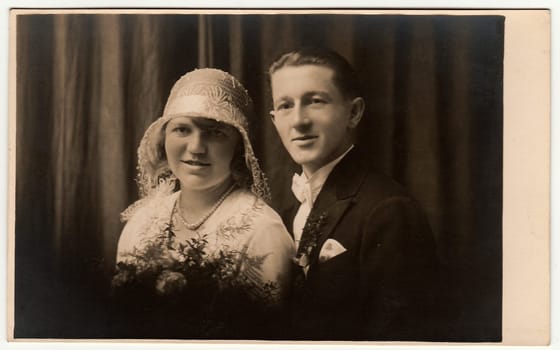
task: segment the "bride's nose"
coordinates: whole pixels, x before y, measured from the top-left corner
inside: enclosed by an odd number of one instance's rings
[[[204,133],[200,132],[193,132],[190,136],[188,140],[187,148],[188,152],[192,153],[193,154],[202,154],[206,153],[207,149],[207,139],[206,141],[207,136]]]

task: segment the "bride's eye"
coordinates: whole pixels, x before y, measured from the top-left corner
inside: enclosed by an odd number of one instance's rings
[[[223,129],[219,128],[213,128],[209,130],[209,134],[214,137],[219,138],[223,138],[228,136],[226,132]]]
[[[192,129],[184,125],[174,125],[176,126],[172,126],[171,131],[172,133],[180,135],[186,135],[190,133]]]

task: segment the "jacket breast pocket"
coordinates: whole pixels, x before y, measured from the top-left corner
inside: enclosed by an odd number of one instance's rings
[[[335,256],[329,258],[322,261],[320,257],[319,257],[318,261],[318,265],[321,266],[327,266],[334,263],[334,264],[342,262],[344,262],[348,263],[348,259],[347,259],[350,255],[348,251],[344,251]]]
[[[326,261],[319,263],[311,268],[309,272],[308,279],[309,286],[312,290],[319,291],[324,291],[320,295],[314,294],[319,300],[315,302],[322,304],[337,304],[348,298],[348,295],[355,293],[358,273],[358,268],[355,262],[356,258],[351,251],[346,251]]]
[[[324,280],[336,281],[340,281],[345,280],[351,277],[357,269],[355,263],[355,257],[351,251],[345,251],[334,257],[322,262],[318,262],[314,267],[316,271],[317,277]]]

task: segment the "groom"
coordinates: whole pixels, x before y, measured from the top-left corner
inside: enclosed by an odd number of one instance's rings
[[[297,272],[292,299],[293,339],[326,340],[420,340],[430,337],[427,327],[437,284],[438,265],[434,240],[426,218],[416,201],[409,196],[402,187],[390,179],[372,170],[360,156],[355,133],[364,112],[365,103],[358,90],[354,71],[347,61],[335,52],[316,48],[307,48],[285,54],[273,63],[269,70],[273,101],[272,121],[285,147],[295,162],[302,166],[302,172],[293,176],[294,205],[286,210],[283,216],[286,225],[293,235],[297,248],[297,254],[294,258]]]

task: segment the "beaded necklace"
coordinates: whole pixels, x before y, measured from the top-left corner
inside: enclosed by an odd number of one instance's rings
[[[204,224],[209,218],[220,206],[223,202],[233,190],[236,187],[234,183],[228,190],[226,190],[214,205],[208,212],[195,223],[189,223],[183,215],[180,207],[180,203],[178,206],[179,199],[175,203],[174,210],[178,215],[179,218],[187,229],[194,231]]]

